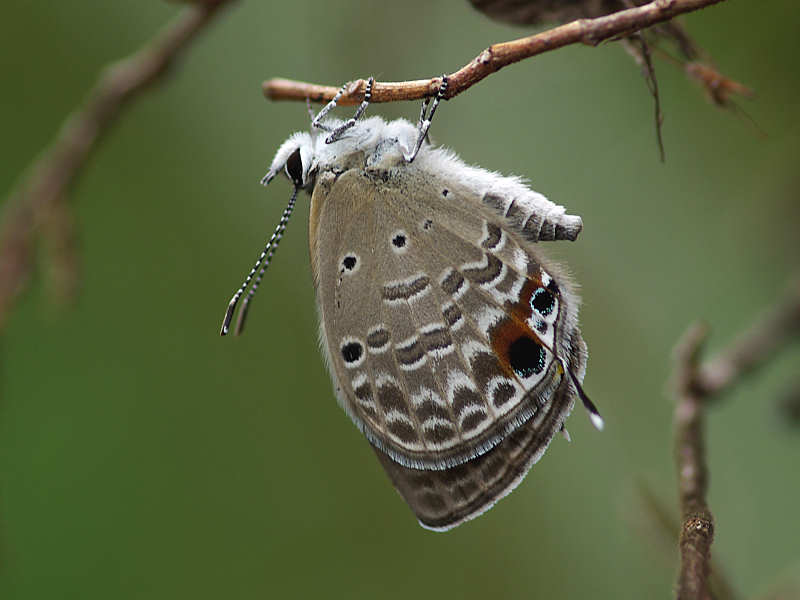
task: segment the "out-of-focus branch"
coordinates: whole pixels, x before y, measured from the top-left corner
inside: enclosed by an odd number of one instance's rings
[[[674,380],[676,400],[675,417],[675,453],[678,475],[678,485],[682,522],[679,544],[681,559],[677,592],[678,599],[705,599],[711,597],[708,584],[711,565],[711,546],[714,534],[714,520],[706,501],[708,482],[708,470],[705,457],[704,436],[705,406],[712,396],[730,388],[744,376],[765,363],[781,348],[800,336],[800,281],[795,281],[784,298],[740,337],[703,366],[699,366],[700,353],[709,331],[704,325],[696,324],[690,328],[676,347]]]
[[[594,19],[580,19],[531,36],[490,46],[464,67],[449,75],[446,98],[452,98],[501,68],[530,57],[565,46],[578,43],[596,45],[606,40],[628,36],[637,31],[669,20],[680,14],[692,12],[725,0],[655,0],[647,4]],[[265,96],[272,100],[303,100],[307,98],[315,102],[327,102],[339,91],[337,87],[319,85],[284,79],[272,79],[264,82],[263,89]],[[435,95],[440,87],[441,77],[430,79],[390,83],[375,82],[372,89],[371,102],[388,102],[404,100],[415,100]],[[366,82],[360,79],[351,83],[339,101],[339,105],[356,104],[363,100]]]
[[[679,543],[681,530],[679,526],[680,521],[672,506],[664,498],[643,481],[639,481],[637,486],[640,503],[644,512],[641,516],[646,518],[637,523],[642,535],[647,540],[648,550],[668,553],[668,560],[664,560],[671,566],[673,563],[675,543]],[[716,600],[738,600],[738,596],[719,563],[714,561],[712,556],[710,565],[709,584],[712,596]]]
[[[704,325],[695,324],[686,333],[675,349],[676,371],[675,376],[677,405],[675,411],[675,451],[678,473],[678,485],[682,524],[679,542],[681,561],[678,583],[677,596],[680,600],[699,599],[710,599],[708,581],[710,570],[710,550],[714,534],[714,520],[706,501],[708,474],[705,457],[703,400],[694,387],[694,382],[701,349],[709,331]]]
[[[116,119],[123,107],[139,93],[163,77],[189,43],[225,5],[231,4],[234,0],[204,0],[186,8],[158,34],[134,54],[108,66],[103,72],[84,103],[68,116],[51,144],[27,170],[5,203],[0,228],[0,328],[4,323],[13,302],[28,281],[32,268],[36,232],[58,205],[66,202],[67,192],[102,136]]]
[[[742,334],[731,344],[703,366],[698,373],[695,386],[699,392],[706,396],[714,395],[724,391],[739,379],[760,367],[777,351],[784,345],[800,335],[800,279],[790,285],[788,292],[778,305],[767,312],[748,330]]]

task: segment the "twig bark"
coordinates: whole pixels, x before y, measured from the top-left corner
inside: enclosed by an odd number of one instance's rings
[[[681,533],[680,520],[674,509],[662,496],[658,494],[643,481],[639,481],[637,486],[640,500],[648,518],[647,530],[641,530],[647,539],[648,545],[660,551],[664,550],[669,552],[669,564],[672,564],[675,544],[679,542]],[[739,596],[726,576],[719,562],[714,561],[713,556],[710,563],[709,584],[714,600],[738,600]],[[654,541],[658,543],[658,547],[653,546]],[[644,527],[643,523],[640,527]]]
[[[714,520],[706,501],[708,477],[704,443],[704,413],[703,400],[695,388],[694,383],[700,352],[709,330],[703,325],[695,324],[687,332],[676,348],[676,390],[677,402],[674,427],[676,431],[675,450],[678,473],[678,485],[682,524],[679,542],[681,558],[677,598],[681,600],[698,599],[710,599],[708,580],[710,569],[710,551],[714,533]]]
[[[107,67],[91,90],[85,103],[68,116],[52,143],[27,170],[5,203],[0,230],[0,329],[13,302],[24,287],[31,273],[36,230],[59,205],[66,202],[68,190],[100,139],[115,121],[124,106],[139,93],[163,77],[192,39],[207,25],[223,6],[231,4],[233,0],[204,0],[186,8],[158,34],[134,54]]]
[[[655,0],[647,4],[594,19],[580,19],[525,38],[491,45],[465,66],[448,76],[449,83],[446,98],[452,98],[501,68],[530,57],[568,45],[581,43],[595,46],[604,41],[627,36],[637,31],[669,20],[680,14],[692,12],[725,0]],[[264,82],[262,87],[266,97],[272,100],[310,100],[314,102],[326,102],[332,99],[339,88],[284,79],[271,79]],[[435,95],[440,87],[441,77],[429,79],[400,82],[375,82],[372,89],[371,102],[389,102],[405,100],[416,100]],[[362,102],[366,84],[365,80],[360,79],[351,83],[339,101],[340,105],[352,105]]]
[[[711,598],[709,587],[711,549],[714,533],[714,519],[706,501],[708,482],[708,470],[705,457],[704,434],[705,406],[713,396],[729,388],[743,377],[768,361],[778,350],[800,336],[800,281],[795,281],[790,287],[786,297],[729,346],[700,368],[699,364],[700,354],[708,333],[707,327],[701,324],[692,325],[677,346],[675,353],[676,364],[674,377],[676,398],[675,419],[675,453],[678,475],[678,485],[682,522],[679,544],[681,559],[677,593],[679,599],[702,599]]]

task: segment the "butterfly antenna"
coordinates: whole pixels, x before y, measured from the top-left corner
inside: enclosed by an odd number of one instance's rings
[[[276,250],[285,230],[294,208],[299,188],[295,187],[288,204],[284,210],[279,223],[257,260],[242,284],[230,300],[219,335],[226,335],[229,331],[231,321],[238,302],[258,270],[258,275],[244,302],[238,318],[235,332],[238,336],[242,329],[248,305],[254,294]]]
[[[583,389],[575,374],[573,372],[565,363],[562,359],[559,359],[564,370],[568,373],[575,388],[589,416],[591,422],[598,431],[602,431],[604,428],[604,421],[597,408],[587,395]]]
[[[290,217],[294,208],[298,188],[295,189],[280,222],[273,235],[274,242],[270,247],[257,276],[254,281],[247,295],[244,299],[238,317],[234,333],[239,336],[242,332],[249,305],[257,290],[262,280],[263,276],[275,253],[288,223]]]

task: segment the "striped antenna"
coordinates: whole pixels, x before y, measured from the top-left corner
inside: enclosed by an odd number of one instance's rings
[[[249,303],[256,291],[266,269],[269,265],[283,235],[294,208],[299,188],[295,187],[288,204],[284,210],[279,223],[257,260],[242,284],[230,300],[219,335],[226,335],[229,331],[230,326],[236,306],[256,273],[259,272],[240,311],[235,332],[238,336],[241,332]]]

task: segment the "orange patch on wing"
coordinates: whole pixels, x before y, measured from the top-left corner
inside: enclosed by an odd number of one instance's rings
[[[539,335],[530,328],[527,323],[533,312],[531,305],[531,299],[535,291],[542,287],[542,282],[529,276],[521,291],[519,301],[513,304],[508,314],[510,318],[503,320],[490,331],[491,346],[503,369],[510,378],[514,378],[518,376],[511,364],[511,345],[522,337],[533,340],[540,346],[544,347]]]

